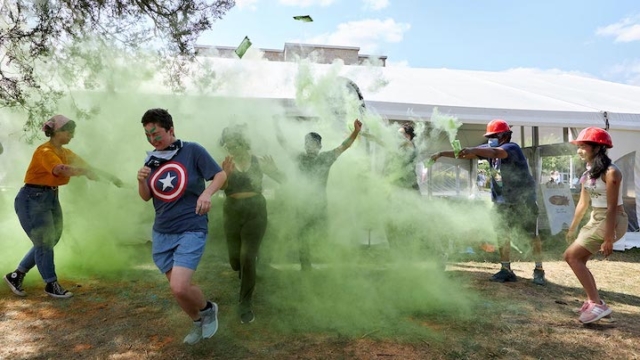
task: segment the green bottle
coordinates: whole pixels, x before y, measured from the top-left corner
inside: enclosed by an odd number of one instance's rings
[[[461,145],[459,140],[455,140],[451,142],[452,148],[453,146],[454,155],[457,159],[459,153],[462,149]]]

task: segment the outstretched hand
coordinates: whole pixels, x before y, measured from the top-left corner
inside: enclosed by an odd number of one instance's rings
[[[362,122],[358,119],[356,119],[353,124],[354,124],[354,127],[355,131],[360,132],[362,128]]]
[[[271,155],[266,155],[259,158],[260,162],[260,166],[262,169],[264,173],[271,174],[275,173],[279,170],[278,169]]]

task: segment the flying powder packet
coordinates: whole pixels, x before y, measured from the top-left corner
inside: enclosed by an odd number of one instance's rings
[[[304,22],[313,22],[313,20],[309,15],[306,15],[302,16],[293,16],[293,19],[296,20]]]
[[[252,44],[250,40],[246,35],[240,44],[235,51],[236,55],[240,58],[244,57],[243,56]]]

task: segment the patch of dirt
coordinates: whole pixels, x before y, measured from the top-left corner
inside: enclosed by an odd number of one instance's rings
[[[0,286],[0,359],[332,359],[587,359],[591,358],[636,359],[640,357],[640,287],[638,280],[640,250],[614,254],[609,260],[594,260],[589,264],[605,301],[614,309],[614,322],[601,322],[587,327],[579,323],[574,309],[580,307],[584,298],[580,284],[557,252],[549,256],[554,259],[544,264],[549,285],[537,286],[531,283],[533,264],[529,262],[515,262],[511,266],[519,277],[519,282],[499,284],[487,280],[498,269],[496,264],[472,261],[448,263],[446,274],[450,281],[473,291],[477,296],[470,315],[458,320],[431,313],[410,314],[398,312],[399,319],[414,325],[417,331],[433,332],[433,337],[414,336],[410,334],[396,335],[374,328],[351,334],[329,331],[288,332],[277,324],[280,315],[264,310],[254,325],[240,325],[235,310],[238,274],[229,271],[223,259],[212,259],[212,265],[199,270],[197,281],[208,292],[217,294],[215,299],[220,305],[220,331],[213,337],[191,347],[181,343],[190,326],[169,292],[166,280],[159,274],[146,269],[134,269],[123,278],[71,278],[65,283],[76,295],[66,300],[48,298],[43,292],[40,284],[26,284],[27,298],[15,297],[5,285]],[[262,288],[261,295],[270,290]]]

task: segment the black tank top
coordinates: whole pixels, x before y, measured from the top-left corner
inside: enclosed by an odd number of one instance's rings
[[[225,190],[225,194],[229,196],[237,193],[248,192],[262,193],[262,187],[263,174],[257,157],[253,156],[251,158],[251,166],[245,171],[239,171],[236,167],[227,180],[227,187]]]

